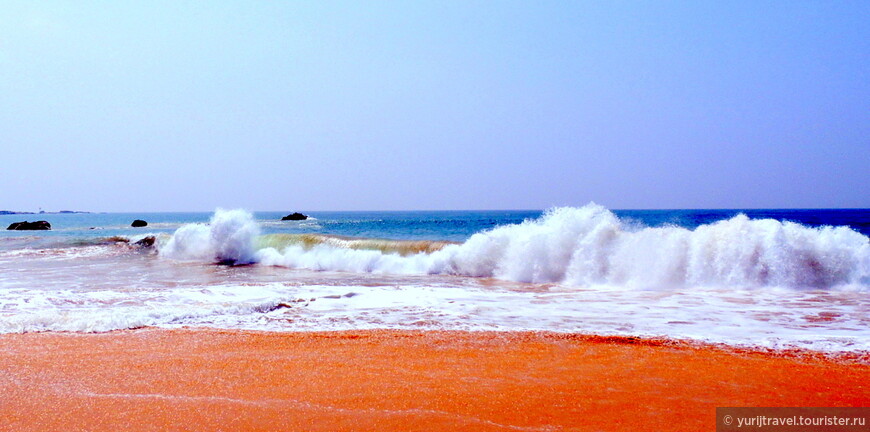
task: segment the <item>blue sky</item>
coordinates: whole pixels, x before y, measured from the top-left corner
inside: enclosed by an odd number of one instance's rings
[[[51,2],[5,1],[0,19],[0,210],[205,211],[221,206],[260,210],[533,209],[597,202],[611,208],[870,207],[870,1],[599,2],[461,1],[423,2]]]

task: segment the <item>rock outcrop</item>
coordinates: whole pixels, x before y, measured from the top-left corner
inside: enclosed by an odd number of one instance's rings
[[[44,221],[27,222],[29,221],[17,222],[13,223],[8,226],[7,230],[51,230],[51,226],[49,222],[42,220]]]
[[[148,224],[146,221],[138,219],[137,219],[132,222],[131,227],[144,227],[148,225]]]
[[[297,212],[294,213],[286,216],[282,217],[282,221],[297,221],[304,220],[308,219],[308,216]]]
[[[154,247],[156,241],[156,237],[154,236],[147,236],[133,243],[135,246],[143,248],[150,248]]]

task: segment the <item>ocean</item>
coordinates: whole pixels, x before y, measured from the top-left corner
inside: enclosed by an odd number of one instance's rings
[[[659,337],[779,349],[803,348],[829,352],[870,351],[870,209],[794,210],[610,210],[591,203],[582,207],[519,211],[310,212],[306,221],[280,221],[285,213],[219,209],[213,213],[149,213],[0,215],[1,226],[24,220],[48,220],[52,231],[3,231],[0,235],[0,333],[52,331],[97,332],[152,326],[170,328],[187,326],[282,331],[373,329],[542,330],[556,332]],[[150,235],[156,239],[153,248],[134,244]],[[148,227],[130,228],[133,219],[146,219]]]

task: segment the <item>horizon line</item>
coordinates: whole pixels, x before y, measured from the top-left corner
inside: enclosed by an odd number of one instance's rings
[[[585,206],[552,206],[545,208],[500,208],[478,209],[397,209],[385,210],[373,209],[351,210],[253,210],[243,207],[234,207],[257,213],[311,212],[309,213],[354,212],[483,212],[503,211],[520,212],[543,212],[551,209],[568,207],[581,208]],[[780,210],[870,210],[870,207],[724,207],[720,208],[708,207],[686,208],[609,208],[604,206],[607,210],[614,211],[747,211]],[[54,215],[67,214],[144,214],[167,213],[211,213],[219,209],[231,209],[231,207],[217,207],[211,210],[156,210],[134,211],[129,210],[113,211],[60,210],[56,211],[30,211],[0,210],[0,216],[19,215],[29,215],[50,214]]]

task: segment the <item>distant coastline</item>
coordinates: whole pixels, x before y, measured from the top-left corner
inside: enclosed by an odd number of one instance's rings
[[[84,211],[77,211],[63,210],[55,212],[47,212],[43,211],[37,212],[24,212],[18,211],[0,210],[0,215],[17,215],[40,214],[89,214],[92,212]]]

